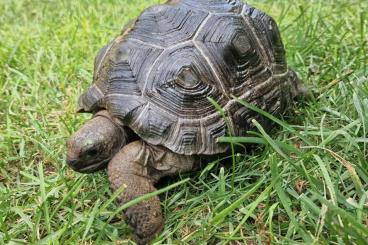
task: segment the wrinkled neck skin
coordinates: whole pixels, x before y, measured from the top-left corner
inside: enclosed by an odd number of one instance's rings
[[[97,113],[85,124],[78,131],[72,135],[68,141],[67,146],[68,147],[67,160],[68,165],[74,170],[83,173],[90,173],[105,168],[114,155],[127,143],[127,136],[123,127],[114,122],[114,121],[107,111],[101,111]]]

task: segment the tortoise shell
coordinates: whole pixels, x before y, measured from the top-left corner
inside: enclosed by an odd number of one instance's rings
[[[129,127],[144,140],[151,144],[164,146],[177,153],[188,155],[199,154],[214,154],[227,151],[227,146],[216,142],[217,138],[228,134],[242,136],[251,126],[250,119],[264,120],[258,115],[237,103],[234,96],[248,101],[275,115],[284,113],[289,103],[290,93],[290,84],[284,49],[277,26],[273,19],[262,12],[237,0],[173,0],[164,4],[151,7],[145,10],[129,28],[99,52],[95,61],[94,83],[80,98],[78,104],[80,112],[95,112],[105,109],[123,125]],[[208,98],[215,100],[224,110],[226,118],[222,117]]]

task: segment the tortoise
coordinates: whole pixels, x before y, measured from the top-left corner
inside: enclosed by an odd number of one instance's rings
[[[281,116],[291,110],[294,97],[305,93],[305,88],[294,71],[287,66],[284,48],[276,22],[263,12],[238,0],[173,0],[148,8],[114,40],[100,50],[95,59],[93,83],[79,98],[77,112],[93,114],[92,118],[68,140],[67,164],[74,170],[83,173],[90,173],[107,167],[108,177],[113,191],[126,184],[126,190],[117,198],[120,205],[139,196],[155,191],[155,185],[161,178],[195,170],[199,164],[212,156],[227,152],[229,145],[217,142],[218,138],[226,135],[245,136],[249,130],[253,128],[251,121],[255,119],[268,130],[272,128],[272,123],[260,115],[238,103],[237,98],[244,100],[276,116]],[[140,244],[146,244],[162,231],[164,223],[159,197],[156,196],[133,206],[124,211],[124,216],[134,231],[136,241]],[[223,116],[216,108],[213,101],[223,108]]]

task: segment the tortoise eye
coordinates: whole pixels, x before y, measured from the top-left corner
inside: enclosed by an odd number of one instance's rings
[[[87,151],[86,150],[86,155],[90,157],[93,157],[97,155],[98,153],[97,149],[93,148],[91,149]]]

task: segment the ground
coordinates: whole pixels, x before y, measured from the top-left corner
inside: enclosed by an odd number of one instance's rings
[[[161,187],[169,186],[160,196],[167,221],[163,232],[156,240],[157,244],[268,244],[272,243],[365,244],[368,239],[368,164],[367,160],[368,100],[368,24],[368,1],[318,0],[253,0],[248,2],[272,15],[280,27],[287,53],[289,65],[295,69],[313,94],[309,100],[295,103],[292,115],[275,121],[279,126],[267,135],[259,126],[253,138],[243,139],[233,138],[233,142],[245,140],[258,142],[257,146],[243,154],[231,156],[221,164],[214,162],[199,172],[167,180]],[[124,24],[139,14],[142,10],[159,1],[101,0],[75,1],[0,0],[0,244],[127,244],[131,236],[131,232],[117,211],[105,172],[89,175],[81,175],[70,170],[65,163],[66,139],[90,116],[74,114],[77,98],[91,82],[94,56],[100,48],[118,34]]]

